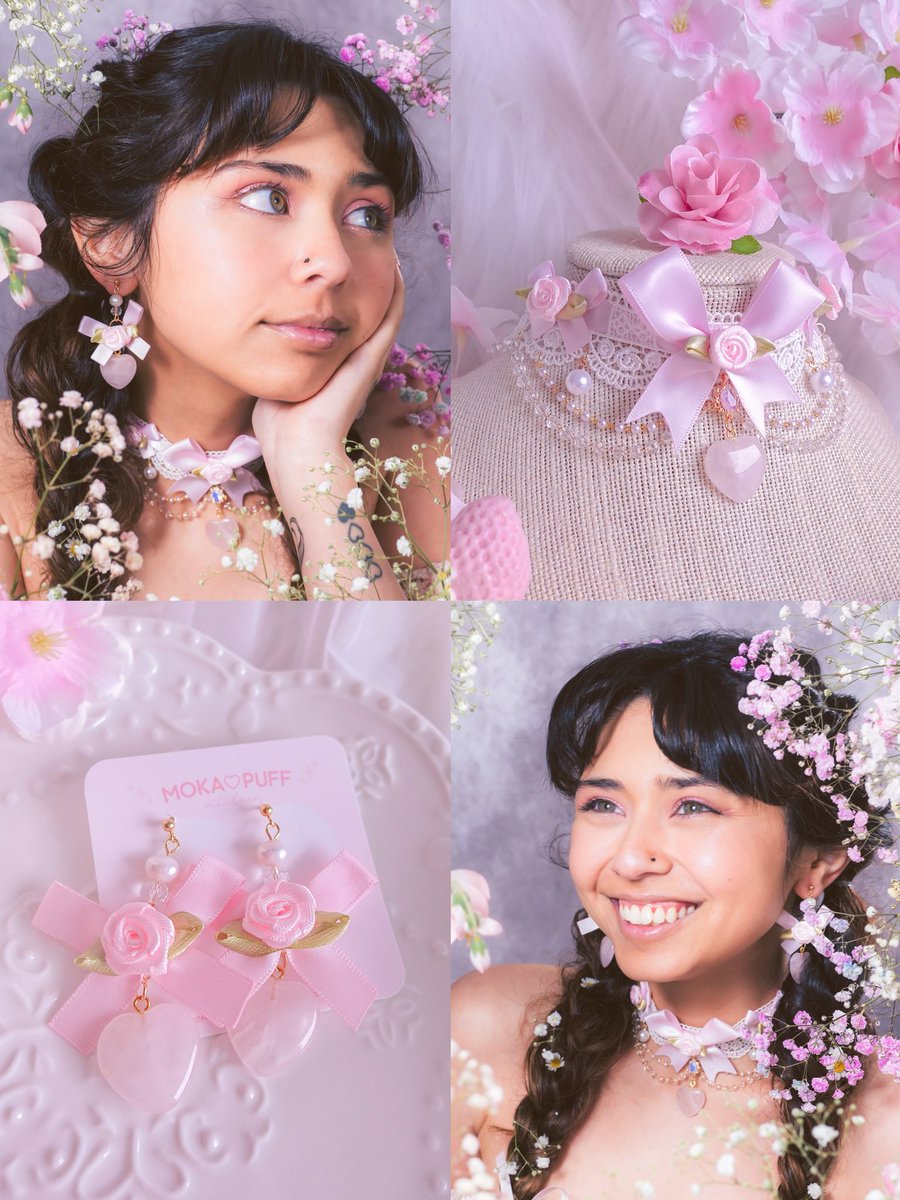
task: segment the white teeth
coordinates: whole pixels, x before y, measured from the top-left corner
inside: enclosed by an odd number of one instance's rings
[[[658,907],[650,904],[639,905],[620,902],[619,907],[622,918],[628,923],[634,925],[651,925],[672,924],[697,910],[695,905],[681,906],[670,905]]]

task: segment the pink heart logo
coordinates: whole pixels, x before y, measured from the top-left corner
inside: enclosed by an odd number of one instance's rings
[[[119,389],[125,388],[133,379],[136,372],[136,359],[130,354],[122,353],[111,357],[107,362],[101,365],[100,370],[103,377],[112,387]]]
[[[315,995],[303,984],[295,981],[271,978],[249,1000],[237,1025],[228,1031],[235,1052],[247,1068],[258,1077],[267,1077],[283,1071],[306,1047],[314,1034],[317,1021],[317,1004]]]
[[[707,476],[717,489],[736,503],[743,503],[755,494],[763,479],[766,463],[766,453],[762,443],[756,438],[746,434],[733,439],[719,441],[710,445],[705,452],[704,463]]]
[[[165,1003],[153,1006],[145,1013],[129,1012],[116,1017],[105,1026],[96,1045],[99,1070],[111,1088],[131,1104],[153,1114],[160,1114],[174,1107],[184,1091],[192,1071],[198,1050],[198,1035],[195,1020],[191,1013],[180,1005]]]
[[[227,775],[223,777],[223,781],[226,787],[226,788],[233,789],[238,787],[241,778],[239,774],[235,774],[231,775]]]

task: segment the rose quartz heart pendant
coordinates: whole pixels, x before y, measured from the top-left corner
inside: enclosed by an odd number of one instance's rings
[[[98,1066],[107,1083],[128,1102],[150,1113],[160,1114],[174,1107],[187,1085],[198,1051],[198,1034],[194,1016],[180,1005],[164,1003],[153,1006],[145,1013],[128,1012],[113,1019],[102,1031],[97,1046]]]
[[[228,1031],[235,1052],[247,1068],[259,1077],[267,1077],[278,1073],[288,1066],[309,1044],[317,1024],[317,1004],[315,995],[305,985],[295,981],[273,979],[266,982],[249,1000],[237,1025]]]
[[[113,356],[105,363],[101,365],[100,370],[103,377],[112,387],[119,389],[125,388],[135,377],[137,363],[135,358],[129,354],[122,353]]]
[[[756,493],[762,481],[766,463],[766,453],[762,444],[757,438],[747,435],[742,435],[732,439],[719,441],[710,445],[705,452],[704,463],[707,476],[717,489],[736,503],[746,502]]]
[[[706,1094],[699,1088],[693,1088],[688,1084],[683,1084],[676,1090],[676,1101],[681,1111],[690,1118],[694,1117],[704,1106],[706,1102]]]
[[[240,541],[241,535],[241,530],[238,522],[229,517],[217,517],[206,522],[205,529],[207,535],[214,544],[223,550],[231,549],[235,543]]]

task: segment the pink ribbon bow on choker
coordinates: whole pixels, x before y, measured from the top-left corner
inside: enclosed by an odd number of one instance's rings
[[[526,303],[532,335],[537,338],[557,326],[567,353],[576,354],[588,345],[592,333],[606,332],[609,325],[609,311],[606,303],[608,292],[606,281],[598,267],[593,269],[578,283],[573,286],[567,278],[556,275],[553,261],[547,260],[533,270],[527,279],[531,286],[526,295]]]
[[[195,946],[169,961],[164,973],[152,975],[153,996],[160,993],[220,1026],[234,1026],[253,990],[253,983],[244,975]],[[85,1056],[92,1053],[105,1026],[114,1018],[129,1009],[140,985],[141,974],[89,974],[59,1009],[48,1024]],[[81,953],[98,938],[111,914],[100,905],[56,881],[47,890],[32,921],[35,927]],[[206,927],[212,924],[238,891],[242,877],[214,856],[203,857],[170,896],[166,907],[172,912],[187,911],[197,916]]]
[[[338,944],[330,944],[314,948],[284,949],[286,963],[297,977],[322,1001],[338,1014],[347,1025],[356,1031],[377,995],[377,987]],[[314,909],[333,910],[346,914],[376,885],[377,879],[350,851],[342,850],[304,886],[290,884],[291,892],[308,894],[306,902],[313,911],[304,915],[304,923],[296,932],[305,932],[313,918]],[[228,962],[252,981],[255,991],[273,974],[273,957],[245,957],[237,951],[228,950]],[[238,899],[244,916],[244,929],[256,933],[257,925],[249,920],[248,904],[261,890],[268,891],[276,885],[268,885],[254,893],[242,892]],[[304,898],[301,894],[298,901],[303,905]],[[277,926],[277,915],[272,923]]]
[[[775,262],[759,284],[740,324],[711,325],[701,288],[681,249],[670,248],[647,260],[620,280],[620,288],[631,306],[658,337],[672,348],[672,355],[665,360],[625,420],[629,422],[659,412],[669,425],[676,451],[684,444],[720,372],[724,372],[733,390],[760,434],[765,432],[765,404],[800,400],[772,354],[775,342],[799,329],[824,300],[823,294],[800,272],[783,261]]]
[[[238,435],[224,453],[209,456],[194,439],[185,438],[160,452],[160,458],[182,473],[175,490],[181,490],[195,503],[212,487],[222,487],[236,507],[241,507],[245,495],[250,492],[265,490],[260,481],[243,466],[260,457],[261,451],[258,439],[249,435]]]
[[[717,1018],[711,1018],[699,1031],[686,1030],[668,1009],[647,1014],[643,1019],[651,1033],[666,1039],[666,1043],[658,1047],[657,1054],[668,1057],[676,1070],[682,1069],[692,1058],[699,1062],[710,1081],[714,1081],[717,1073],[737,1073],[735,1066],[718,1047],[728,1042],[740,1039],[741,1035],[734,1027]]]

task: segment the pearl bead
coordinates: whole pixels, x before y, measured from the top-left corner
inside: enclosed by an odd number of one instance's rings
[[[584,395],[590,391],[592,387],[592,376],[585,370],[576,369],[569,372],[566,377],[565,384],[568,391],[574,395]]]
[[[638,1031],[637,1036],[638,1042],[645,1043],[650,1040],[650,1034],[649,1030],[644,1027]]]
[[[118,308],[122,307],[123,303],[123,299],[120,295],[114,294],[109,297],[109,302],[112,308]]]
[[[810,377],[810,384],[813,391],[820,395],[826,394],[832,390],[835,384],[835,376],[826,367],[812,373]]]
[[[277,868],[284,864],[288,857],[288,852],[286,847],[275,841],[269,841],[257,847],[257,858],[260,863],[269,868]]]
[[[173,882],[178,876],[180,868],[179,863],[171,856],[160,854],[149,857],[145,863],[145,874],[149,880],[165,884]]]
[[[144,467],[143,473],[145,478],[151,480],[156,478],[158,474],[157,470],[153,465],[149,464]]]

